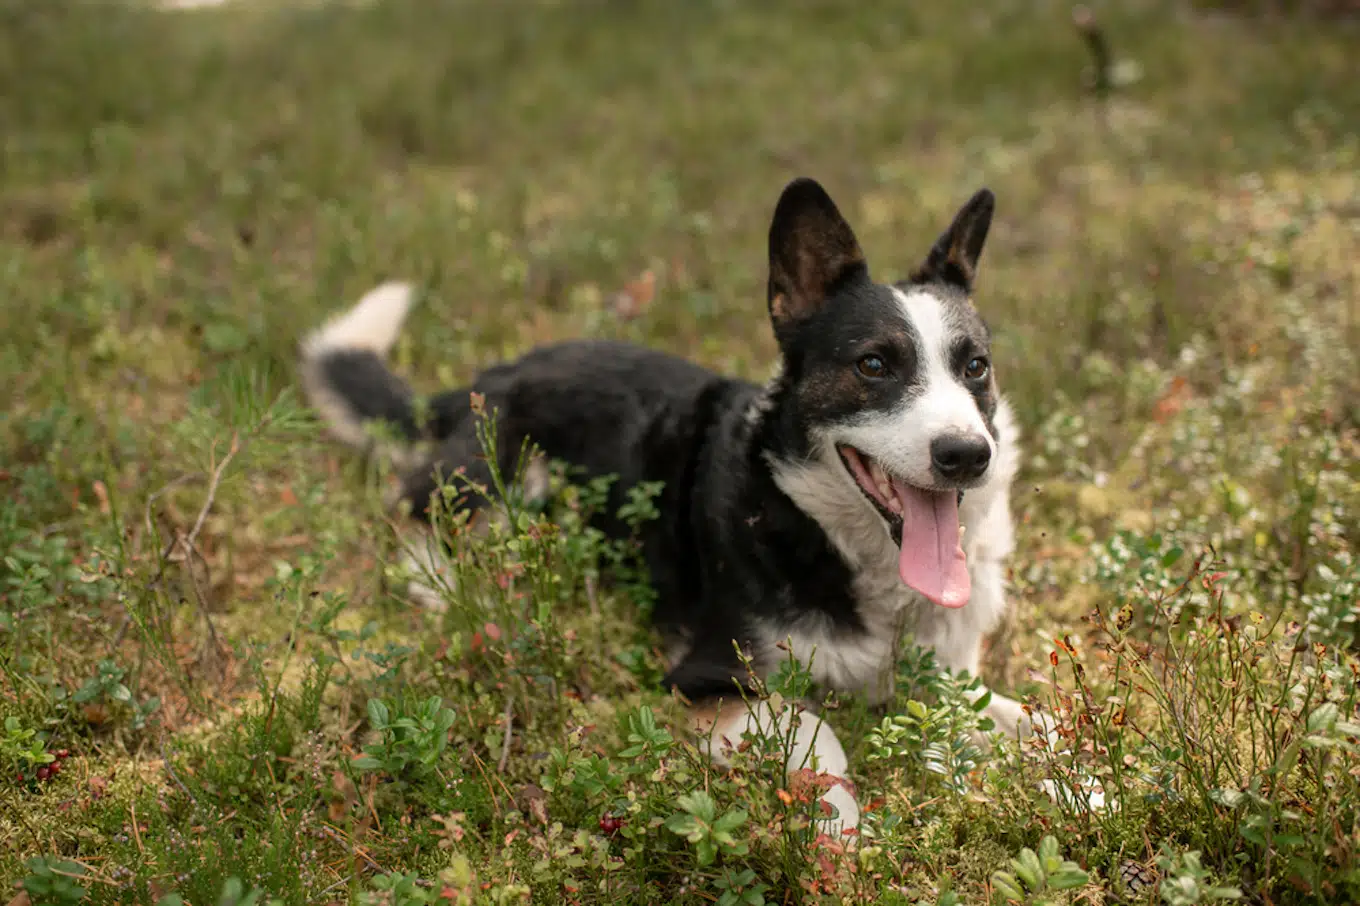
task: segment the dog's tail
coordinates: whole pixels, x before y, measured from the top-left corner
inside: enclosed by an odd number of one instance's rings
[[[300,368],[302,384],[309,403],[320,414],[332,434],[346,444],[366,451],[373,447],[373,437],[366,425],[371,422],[385,423],[402,440],[412,444],[423,436],[417,421],[412,389],[389,369],[385,360],[396,340],[413,300],[413,288],[408,283],[388,282],[368,291],[353,308],[329,321],[302,341]]]

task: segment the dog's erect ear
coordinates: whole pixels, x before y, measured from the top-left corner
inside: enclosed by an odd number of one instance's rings
[[[769,275],[768,300],[770,315],[777,332],[815,314],[836,286],[849,279],[868,276],[863,253],[853,232],[826,191],[815,180],[800,177],[786,186],[775,208],[769,234]]]
[[[995,204],[995,195],[988,189],[982,188],[959,210],[948,229],[939,237],[922,265],[911,274],[911,281],[916,283],[939,282],[952,285],[970,293],[977,271],[977,266],[992,220]]]

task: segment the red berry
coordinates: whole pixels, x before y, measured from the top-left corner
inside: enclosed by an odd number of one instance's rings
[[[26,779],[24,774],[21,770],[20,772],[16,773],[15,778],[16,782],[22,784],[24,783]]]
[[[49,776],[55,776],[61,772],[61,766],[60,762],[55,762],[48,766]]]
[[[37,768],[36,773],[37,779],[40,781],[46,781],[50,775],[50,770],[46,764]]]
[[[625,822],[622,818],[610,815],[604,815],[599,820],[599,827],[604,832],[612,835],[622,828]]]
[[[60,760],[64,760],[70,756],[69,750],[63,748],[54,753],[56,758]]]

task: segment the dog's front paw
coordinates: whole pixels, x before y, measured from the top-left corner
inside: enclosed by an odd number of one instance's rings
[[[830,806],[831,813],[817,821],[819,831],[828,835],[834,840],[842,840],[846,831],[858,830],[860,819],[860,811],[856,798],[843,782],[838,782],[820,796],[820,802]],[[823,807],[822,812],[828,812]]]
[[[444,613],[448,608],[447,592],[455,586],[456,579],[448,562],[427,543],[423,546],[407,545],[399,571],[407,580],[406,592],[408,597],[419,606],[432,613]]]

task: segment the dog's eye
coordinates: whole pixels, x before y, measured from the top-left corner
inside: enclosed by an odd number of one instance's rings
[[[980,357],[973,357],[967,364],[964,371],[965,377],[970,380],[979,380],[985,377],[989,371],[989,364],[986,358]]]
[[[887,373],[887,367],[882,358],[876,355],[869,355],[860,359],[857,364],[857,368],[860,374],[868,378],[883,378]]]

